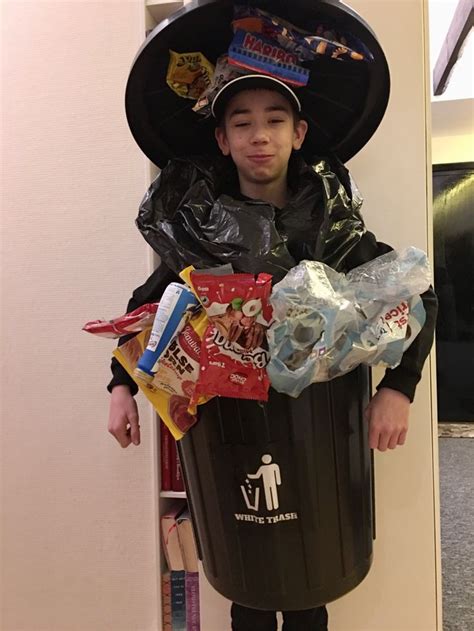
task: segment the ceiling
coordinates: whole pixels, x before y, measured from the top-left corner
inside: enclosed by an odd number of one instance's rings
[[[433,102],[449,100],[474,98],[474,36],[471,28],[471,33],[466,39],[462,53],[455,66],[444,94],[438,97],[432,97]],[[430,55],[431,77],[442,46],[445,39],[457,5],[458,0],[429,0],[429,19]]]

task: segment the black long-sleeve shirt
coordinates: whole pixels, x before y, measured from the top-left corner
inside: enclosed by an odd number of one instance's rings
[[[387,387],[401,392],[413,401],[417,384],[421,378],[422,369],[433,342],[437,311],[437,297],[431,288],[421,295],[426,312],[426,322],[418,335],[408,349],[404,353],[400,364],[395,369],[387,369],[383,378],[376,389]],[[154,271],[143,285],[135,289],[127,307],[127,313],[146,303],[159,301],[168,284],[174,281],[180,281],[179,277],[162,262],[158,268]],[[377,241],[372,233],[366,232],[357,247],[351,252],[348,264],[349,270],[390,251],[390,246]],[[139,388],[115,357],[111,363],[113,377],[107,387],[110,393],[116,385],[127,385],[134,396]],[[136,334],[130,334],[120,338],[119,345],[124,343]]]

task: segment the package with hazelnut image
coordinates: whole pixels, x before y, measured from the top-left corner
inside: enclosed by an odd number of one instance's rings
[[[251,274],[236,274],[217,276],[195,271],[191,273],[191,281],[195,292],[206,312],[209,322],[202,343],[199,377],[195,389],[195,396],[213,395],[267,401],[268,397],[269,381],[266,370],[269,359],[266,332],[272,321],[272,309],[269,302],[272,286],[272,278],[270,274],[261,273],[256,277]]]

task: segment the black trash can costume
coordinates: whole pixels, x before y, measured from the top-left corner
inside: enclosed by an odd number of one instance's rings
[[[374,57],[370,63],[344,64],[323,57],[310,64],[310,83],[298,93],[310,128],[301,152],[290,159],[288,178],[290,197],[284,209],[241,195],[232,160],[219,156],[212,132],[216,121],[201,119],[192,110],[194,103],[176,95],[165,83],[170,51],[200,51],[213,63],[227,49],[232,38],[232,1],[195,1],[155,28],[139,51],[130,74],[126,98],[127,114],[132,133],[145,154],[163,170],[142,201],[136,225],[163,261],[144,285],[135,291],[127,310],[159,299],[165,288],[185,266],[210,267],[231,262],[235,272],[271,272],[275,283],[302,259],[320,260],[339,271],[347,271],[392,249],[366,230],[360,214],[361,199],[343,163],[358,152],[371,137],[383,116],[388,99],[389,77],[385,56],[370,28],[351,9],[335,0],[279,2],[258,2],[258,6],[306,30],[326,21],[360,39]],[[199,422],[178,442],[201,560],[209,582],[225,597],[246,607],[265,610],[302,610],[318,607],[343,595],[361,583],[371,566],[374,519],[371,456],[363,413],[369,399],[369,370],[363,367],[327,383],[313,384],[295,400],[271,389],[268,403],[217,397],[199,408]],[[379,386],[401,391],[412,401],[423,363],[431,347],[437,302],[431,289],[422,296],[427,315],[426,323],[397,368],[388,371]],[[138,387],[114,358],[109,392],[117,384],[127,384],[135,395]]]

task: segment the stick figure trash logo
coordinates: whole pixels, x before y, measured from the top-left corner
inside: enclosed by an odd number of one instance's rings
[[[264,454],[261,459],[262,464],[254,474],[248,473],[245,481],[245,485],[241,485],[241,489],[248,509],[258,511],[260,498],[260,487],[251,483],[250,480],[257,480],[262,479],[267,511],[277,510],[279,508],[278,487],[281,483],[281,479],[280,468],[278,464],[272,462],[272,456],[269,454]],[[253,495],[253,502],[251,499]]]
[[[280,467],[273,459],[272,454],[266,453],[261,456],[261,464],[255,473],[247,472],[244,483],[240,487],[243,498],[246,506],[249,511],[254,511],[254,513],[246,514],[235,513],[235,517],[238,521],[258,523],[259,524],[273,524],[282,521],[297,520],[299,515],[295,512],[276,514],[274,512],[280,509],[279,488],[282,484],[282,479]],[[265,510],[265,507],[267,512],[271,512],[274,514],[262,516],[256,514]]]

